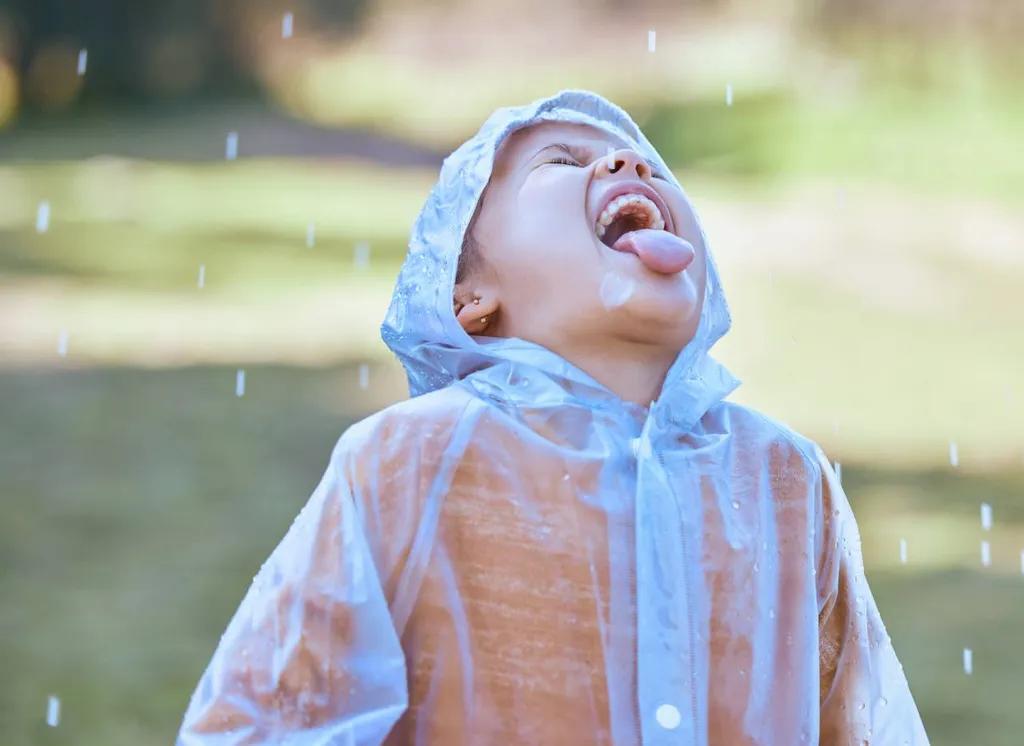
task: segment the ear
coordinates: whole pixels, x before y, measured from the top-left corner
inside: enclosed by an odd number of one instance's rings
[[[454,306],[453,310],[459,323],[468,334],[493,334],[497,324],[500,305],[496,289],[487,285],[464,283],[455,287],[453,300]]]

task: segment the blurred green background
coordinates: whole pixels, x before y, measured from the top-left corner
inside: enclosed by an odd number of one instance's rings
[[[2,484],[0,604],[0,740],[5,744],[158,744],[172,741],[191,692],[248,583],[315,487],[338,435],[352,422],[405,397],[405,378],[377,335],[410,228],[444,156],[471,134],[496,106],[525,103],[567,87],[591,88],[626,107],[670,163],[705,222],[733,311],[733,329],[714,351],[745,383],[731,398],[764,411],[818,441],[837,463],[861,527],[868,576],[934,744],[1018,745],[1024,725],[1019,699],[1024,663],[1024,299],[1024,97],[1022,93],[1024,5],[1007,0],[819,0],[815,2],[488,2],[201,0],[171,2],[8,0],[0,3],[0,447]],[[982,501],[993,505],[994,527],[986,533],[978,520]],[[60,698],[59,726],[45,723],[50,695]],[[991,567],[980,564],[980,541],[991,542]],[[973,649],[974,673],[962,670],[962,649]],[[237,159],[225,158],[231,132],[237,133]],[[235,395],[239,369],[245,370],[244,396]]]

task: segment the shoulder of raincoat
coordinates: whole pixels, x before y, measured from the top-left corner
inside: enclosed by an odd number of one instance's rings
[[[380,744],[408,705],[406,660],[399,641],[393,607],[404,577],[415,563],[408,562],[427,497],[425,487],[440,467],[454,429],[471,399],[464,391],[452,389],[393,405],[350,426],[337,440],[321,479],[283,538],[260,569],[226,629],[189,703],[176,744]],[[403,478],[413,472],[423,478],[411,483]],[[410,459],[417,471],[409,472]]]
[[[257,575],[217,646],[185,713],[177,744],[574,744],[661,745],[928,744],[918,712],[867,583],[855,516],[829,461],[817,443],[753,409],[724,400],[740,383],[709,351],[730,326],[729,308],[705,233],[706,287],[698,330],[670,367],[659,396],[648,409],[626,402],[551,350],[525,339],[469,336],[455,320],[451,301],[460,242],[489,177],[496,147],[511,131],[544,120],[589,124],[624,140],[672,175],[628,113],[591,91],[565,90],[530,104],[500,109],[448,159],[417,220],[381,333],[407,372],[411,397],[353,424],[339,438],[319,485]]]
[[[836,473],[824,452],[817,444],[811,443],[818,477],[815,483],[815,537],[819,614],[820,684],[820,744],[927,744],[928,740],[914,700],[867,581],[863,561],[860,534],[853,512]]]

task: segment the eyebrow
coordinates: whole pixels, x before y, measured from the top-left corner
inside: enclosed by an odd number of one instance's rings
[[[553,143],[545,146],[536,151],[531,157],[524,162],[524,165],[529,163],[541,153],[549,149],[555,148],[563,151],[577,160],[587,160],[578,156],[583,153],[589,156],[592,152],[590,148],[586,146],[575,146],[564,143]],[[659,167],[651,158],[644,157],[644,161],[656,172],[661,172]]]

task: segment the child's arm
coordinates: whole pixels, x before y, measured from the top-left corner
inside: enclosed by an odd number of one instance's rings
[[[405,659],[354,502],[352,488],[338,463],[346,439],[342,437],[320,482],[282,540],[260,570],[228,626],[191,699],[177,739],[178,746],[197,744],[380,744],[408,704]]]
[[[907,744],[911,746],[927,746],[928,739],[903,670],[886,631],[864,573],[860,535],[853,513],[838,478],[823,451],[815,444],[817,460],[821,473],[818,489],[818,512],[815,531],[819,609],[820,681],[820,743],[827,746],[853,744]]]

